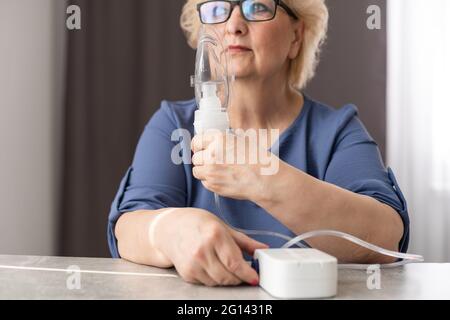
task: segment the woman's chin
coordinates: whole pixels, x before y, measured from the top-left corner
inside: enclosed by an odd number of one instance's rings
[[[250,74],[248,73],[234,73],[234,77],[235,81],[243,80],[248,79],[250,78]]]
[[[245,78],[250,76],[251,74],[250,68],[245,66],[239,66],[233,65],[231,70],[236,79],[241,78]]]

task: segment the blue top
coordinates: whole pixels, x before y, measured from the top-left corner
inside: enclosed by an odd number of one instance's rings
[[[301,112],[288,129],[281,134],[278,143],[280,159],[316,178],[333,184],[356,193],[370,196],[394,208],[400,216],[404,225],[404,233],[398,247],[402,252],[406,252],[409,238],[409,219],[405,200],[390,168],[385,169],[377,145],[358,118],[357,109],[354,105],[347,105],[337,110],[304,96],[304,105]],[[191,163],[174,164],[171,158],[172,149],[181,142],[171,140],[173,131],[180,128],[187,129],[193,138],[194,134],[193,124],[196,107],[195,100],[175,102],[163,101],[159,110],[153,115],[140,138],[133,161],[122,180],[110,210],[108,222],[108,242],[112,256],[118,259],[117,241],[114,234],[115,224],[122,213],[143,209],[152,210],[168,207],[195,207],[205,209],[212,213],[218,214],[214,201],[213,193],[204,188],[201,182],[193,177]],[[290,230],[262,208],[250,201],[237,200],[221,197],[222,213],[226,220],[235,227],[257,230],[270,230],[291,236],[295,236]],[[286,242],[281,239],[268,236],[251,236],[273,247],[280,247]],[[190,151],[190,145],[184,146]]]

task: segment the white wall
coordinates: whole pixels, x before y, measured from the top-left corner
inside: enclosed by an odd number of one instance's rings
[[[63,23],[64,17],[64,0],[0,0],[0,254],[30,254],[49,255],[55,253],[56,229],[57,224],[56,211],[59,197],[58,182],[62,110],[61,104],[62,100],[64,31]]]

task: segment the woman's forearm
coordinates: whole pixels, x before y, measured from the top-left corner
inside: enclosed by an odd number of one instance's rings
[[[152,223],[156,217],[168,209],[164,209],[154,210],[141,210],[122,214],[116,224],[115,230],[115,234],[118,241],[118,248],[120,256],[125,259],[133,262],[163,268],[169,268],[173,266],[170,260],[161,253],[158,249],[153,247],[150,240],[150,228]]]
[[[254,201],[297,234],[320,229],[330,229],[348,233],[369,242],[390,250],[398,251],[398,245],[403,233],[403,224],[398,214],[390,207],[370,197],[357,194],[323,181],[317,179],[280,160],[280,170],[276,175],[262,177],[262,191]],[[386,263],[395,261],[395,259],[378,254],[351,243],[347,240],[327,237],[310,238],[307,242],[312,246],[336,256],[340,261],[359,263]]]

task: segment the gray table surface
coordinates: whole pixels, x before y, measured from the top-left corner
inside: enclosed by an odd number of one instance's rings
[[[0,299],[183,299],[230,300],[259,299],[268,300],[273,298],[261,288],[248,286],[210,288],[186,283],[179,277],[174,269],[162,269],[138,265],[119,259],[23,256],[0,255]],[[450,264],[434,264],[422,263],[406,265],[397,269],[381,269],[381,289],[368,290],[367,285],[368,273],[363,270],[339,270],[338,294],[334,299],[450,299]],[[75,266],[81,270],[79,281],[80,287],[70,290],[67,284],[73,284],[75,274],[66,270]],[[107,273],[88,273],[91,271],[101,271]],[[144,273],[147,275],[139,275],[134,273]],[[124,272],[132,274],[115,274]],[[47,268],[60,270],[45,270]]]

